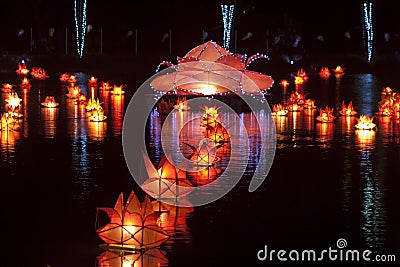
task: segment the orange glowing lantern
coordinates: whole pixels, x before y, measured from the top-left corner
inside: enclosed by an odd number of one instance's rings
[[[303,79],[305,82],[308,78],[308,76],[306,72],[302,67],[301,69],[299,69],[296,76],[303,78]]]
[[[379,111],[375,113],[380,116],[392,116],[394,114],[394,110],[393,109],[390,105],[386,104],[383,105],[379,105],[378,110],[379,108]]]
[[[77,77],[74,75],[69,75],[69,77],[67,81],[72,87],[77,81]]]
[[[316,109],[317,107],[315,105],[315,100],[313,99],[306,99],[304,104],[304,108],[307,109]]]
[[[300,85],[304,83],[305,81],[303,77],[299,76],[294,76],[294,81],[295,85]]]
[[[191,182],[186,178],[187,176],[186,171],[178,168],[173,165],[171,156],[163,156],[158,165],[158,169],[156,169],[148,157],[143,153],[144,162],[149,177],[141,186],[144,191],[152,197],[156,199],[174,199],[184,197],[191,193],[193,186]]]
[[[330,123],[334,122],[334,121],[336,117],[334,116],[333,115],[333,109],[326,106],[326,108],[324,109],[320,108],[319,111],[319,116],[317,116],[316,120],[323,123]]]
[[[126,86],[124,85],[118,85],[120,86],[114,85],[113,87],[113,91],[112,89],[111,94],[121,95],[125,93],[122,89]]]
[[[105,121],[107,118],[108,117],[104,115],[104,111],[102,107],[98,108],[97,108],[91,111],[89,117],[88,117],[90,121],[97,122]]]
[[[327,67],[322,67],[319,73],[319,76],[324,79],[328,79],[329,78],[331,74],[329,68]]]
[[[6,93],[10,93],[14,92],[14,88],[13,90],[14,85],[6,83],[4,83],[2,88],[2,92]]]
[[[216,125],[214,126],[207,125],[205,135],[205,137],[210,139],[216,143],[216,144],[220,144],[230,142],[230,136],[226,129],[221,123],[217,122],[216,121]]]
[[[6,104],[6,109],[8,109],[12,111],[14,111],[20,108],[20,105],[22,100],[18,95],[16,92],[9,94],[8,99],[5,100]]]
[[[98,98],[95,100],[92,98],[90,98],[86,106],[86,111],[87,111],[89,116],[90,116],[92,111],[97,110],[101,110],[102,108],[101,104]]]
[[[271,115],[274,116],[286,116],[288,113],[288,109],[283,106],[284,105],[279,104],[275,104],[271,107],[273,108],[272,113]]]
[[[18,69],[16,71],[17,74],[21,76],[25,76],[29,74],[29,70],[27,69],[26,64],[24,64],[18,63]]]
[[[185,111],[190,110],[190,106],[189,108],[188,103],[185,97],[181,98],[178,98],[177,102],[174,106],[174,110],[175,109],[179,111]]]
[[[375,117],[370,117],[366,115],[361,115],[359,119],[357,119],[358,122],[355,126],[356,129],[361,130],[373,130],[376,126],[377,125],[373,123],[373,118]]]
[[[282,81],[281,79],[280,85],[285,89],[289,86],[289,82],[287,80],[283,79]]]
[[[340,77],[344,75],[344,73],[345,73],[343,68],[339,65],[334,69],[333,70],[333,71],[336,77]]]
[[[202,119],[202,125],[207,127],[208,126],[215,127],[218,123],[218,116],[219,118],[218,109],[219,111],[220,107],[211,107],[205,106],[202,108],[205,112],[205,114],[203,114]]]
[[[140,203],[133,191],[132,191],[125,205],[124,206],[123,193],[120,194],[114,208],[97,208],[98,211],[102,210],[108,215],[110,222],[104,226],[96,230],[99,237],[106,243],[105,247],[109,249],[116,249],[134,251],[156,247],[160,245],[169,239],[169,235],[157,225],[158,216],[154,212],[153,207],[148,196],[146,196],[145,200],[141,205]]]
[[[339,112],[340,115],[345,116],[353,116],[359,113],[354,109],[354,107],[352,102],[351,100],[347,106],[346,105],[343,100],[341,107],[342,105],[342,109]]]
[[[54,96],[46,96],[45,100],[40,104],[44,107],[49,108],[55,108],[59,106],[59,103],[55,101],[55,100]]]
[[[98,84],[98,79],[93,76],[92,75],[88,81],[89,88],[90,87],[96,87]]]
[[[100,89],[105,90],[111,90],[113,88],[110,84],[109,82],[104,82],[104,80],[101,84]]]
[[[393,93],[393,89],[389,87],[384,87],[381,93],[384,97],[385,96],[392,95]]]
[[[24,77],[21,81],[20,87],[23,89],[30,89],[31,87],[30,80],[26,77]]]
[[[31,72],[31,76],[36,79],[40,80],[44,80],[50,77],[46,74],[46,72],[43,68],[37,67],[33,67]]]
[[[81,92],[77,98],[76,103],[79,104],[83,104],[87,105],[88,102],[87,99],[86,95],[82,93]]]
[[[60,74],[60,81],[63,83],[67,83],[69,80],[71,75],[68,73],[64,73]]]
[[[216,155],[216,153],[217,147],[214,142],[210,142],[209,140],[202,140],[200,147],[198,148],[192,146],[187,144],[189,146],[192,148],[193,152],[192,156],[190,157],[190,161],[194,162],[194,165],[199,166],[204,166],[208,167],[213,165],[221,159]]]
[[[0,129],[3,131],[15,130],[19,129],[18,128],[17,122],[10,112],[6,112],[8,113],[3,113],[1,117]]]
[[[299,105],[304,105],[306,100],[305,97],[306,96],[302,93],[296,92],[298,91],[293,91],[291,94],[289,99],[288,100],[289,104],[295,104],[295,103]]]
[[[70,85],[72,86],[68,86],[68,93],[65,95],[69,98],[75,99],[78,98],[78,97],[81,93],[81,87],[79,86],[74,86]]]

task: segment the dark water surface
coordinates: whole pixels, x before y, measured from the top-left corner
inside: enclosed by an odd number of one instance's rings
[[[177,266],[283,266],[280,262],[258,262],[256,253],[266,245],[272,249],[310,249],[321,250],[336,246],[338,238],[345,238],[351,249],[369,249],[380,254],[395,254],[399,262],[400,236],[400,125],[391,119],[375,117],[378,129],[373,135],[368,137],[357,135],[353,129],[357,119],[337,117],[334,124],[320,125],[313,116],[300,112],[268,122],[276,126],[277,148],[273,165],[264,184],[255,193],[247,193],[251,175],[247,172],[236,188],[215,203],[195,208],[174,208],[161,219],[172,238],[160,248],[166,259],[158,262],[162,265]],[[96,207],[113,207],[120,191],[127,195],[134,189],[141,200],[145,195],[135,184],[127,169],[121,146],[121,133],[124,112],[135,89],[147,77],[133,77],[117,74],[113,77],[98,77],[103,80],[109,79],[118,84],[127,84],[125,96],[115,96],[103,91],[95,92],[103,103],[108,120],[96,123],[86,121],[84,109],[65,97],[66,91],[59,81],[59,73],[52,73],[50,79],[43,81],[32,80],[32,88],[25,92],[17,88],[18,95],[23,99],[22,103],[24,116],[20,132],[1,132],[0,155],[1,201],[3,252],[2,266],[96,266],[97,258],[102,252],[98,245],[102,243],[95,231]],[[352,101],[361,114],[373,115],[377,108],[381,89],[386,86],[397,88],[396,77],[378,77],[372,74],[350,74],[338,79],[332,77],[327,81],[312,76],[302,89],[321,106],[329,105],[338,108],[343,100]],[[154,112],[149,121],[150,153],[156,160],[160,158],[158,130],[163,120]],[[54,95],[60,106],[54,110],[41,108],[40,104],[46,95]],[[0,82],[20,83],[14,74],[1,74]],[[269,99],[273,102],[282,98],[281,88],[275,86]],[[85,90],[87,75],[80,72],[78,78]],[[3,111],[5,94],[1,94],[0,110]],[[151,260],[142,266],[156,266]],[[249,114],[240,114],[244,119]],[[348,266],[362,266],[353,263]],[[184,116],[192,116],[191,111]]]

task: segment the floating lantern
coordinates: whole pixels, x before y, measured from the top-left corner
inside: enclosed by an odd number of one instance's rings
[[[105,121],[107,118],[108,117],[104,115],[104,111],[102,107],[98,108],[97,108],[91,111],[89,117],[88,117],[90,121],[97,122]]]
[[[217,147],[214,142],[210,142],[207,139],[202,141],[200,146],[199,148],[195,148],[195,147],[188,145],[192,148],[193,152],[193,153],[190,159],[197,166],[204,166],[208,167],[213,165],[217,162],[221,160],[220,159],[216,154]]]
[[[327,67],[322,67],[319,73],[319,76],[324,79],[328,79],[329,78],[331,74],[329,68]]]
[[[89,116],[90,116],[92,111],[99,110],[103,109],[100,102],[98,98],[95,100],[92,98],[90,98],[86,106],[86,111],[87,111]]]
[[[334,116],[333,115],[333,109],[326,106],[326,108],[324,109],[320,108],[319,111],[319,116],[317,116],[316,120],[323,123],[329,123],[334,122],[334,121],[336,117]]]
[[[45,100],[40,104],[44,107],[49,108],[54,108],[58,107],[59,103],[55,101],[55,100],[54,96],[46,96]]]
[[[31,76],[36,79],[40,80],[44,80],[48,78],[50,77],[47,74],[46,76],[46,72],[43,68],[37,67],[33,67],[31,72]]]
[[[294,76],[294,81],[295,85],[300,85],[304,83],[305,81],[303,77],[298,76]]]
[[[14,92],[14,88],[13,90],[14,85],[6,83],[4,83],[2,88],[2,92],[6,93],[10,93]]]
[[[188,103],[185,97],[183,98],[178,98],[177,102],[174,106],[174,110],[175,109],[179,111],[185,111],[190,110],[190,106],[189,108]]]
[[[72,87],[77,81],[77,77],[74,75],[70,75],[67,81]]]
[[[120,194],[114,208],[97,208],[98,211],[102,210],[108,215],[110,222],[104,226],[96,230],[99,237],[106,243],[105,247],[108,249],[112,249],[129,250],[134,251],[156,247],[160,245],[169,239],[169,235],[157,225],[157,220],[158,216],[154,213],[153,207],[148,196],[146,196],[144,203],[140,204],[140,203],[133,191],[132,191],[125,205],[124,206],[123,193]]]
[[[384,96],[392,95],[393,93],[393,89],[389,87],[385,87],[382,91],[381,94]]]
[[[113,88],[110,84],[109,82],[104,82],[104,80],[101,84],[100,89],[105,90],[111,90]]]
[[[21,81],[20,87],[23,89],[30,89],[31,87],[30,80],[26,77],[24,77]]]
[[[282,105],[280,104],[274,104],[272,107],[273,111],[272,109],[272,114],[270,115],[275,116],[286,116],[288,113],[288,109]]]
[[[16,130],[18,130],[18,127],[16,119],[12,115],[10,112],[6,112],[8,113],[3,113],[1,117],[0,129],[3,131]]]
[[[379,105],[378,107],[379,111],[375,113],[378,115],[381,116],[392,116],[394,113],[393,108],[389,105],[386,104],[382,106]]]
[[[308,80],[308,76],[306,72],[302,67],[301,69],[299,69],[296,76],[299,77],[303,78],[303,82],[304,81]]]
[[[9,110],[13,111],[20,108],[20,104],[22,100],[18,95],[16,92],[14,92],[9,94],[8,99],[5,100],[6,104],[6,109],[11,109]]]
[[[88,102],[87,99],[86,95],[82,93],[81,92],[77,98],[76,103],[79,104],[83,104],[87,105]]]
[[[342,109],[339,112],[340,115],[345,116],[353,116],[359,113],[354,109],[352,101],[351,100],[347,106],[346,105],[343,100],[341,107],[342,105]]]
[[[306,99],[304,104],[304,108],[307,109],[316,109],[317,107],[315,105],[315,100],[313,99]]]
[[[280,85],[285,89],[289,86],[289,82],[287,80],[283,79],[282,81],[281,79]]]
[[[79,86],[74,86],[70,85],[72,86],[68,86],[68,93],[65,95],[69,98],[75,99],[78,98],[81,93],[81,87]]]
[[[290,96],[288,100],[289,104],[295,104],[295,103],[299,105],[304,105],[306,100],[305,97],[306,96],[302,93],[296,92],[298,91],[293,91]]]
[[[340,77],[344,75],[344,69],[339,65],[334,69],[333,70],[333,71],[336,77]]]
[[[60,81],[63,83],[67,83],[69,80],[71,75],[68,73],[62,73],[64,74],[60,74]]]
[[[121,95],[125,93],[122,89],[126,86],[124,85],[118,85],[120,86],[114,85],[113,87],[113,91],[112,89],[111,94]]]
[[[217,125],[213,126],[208,125],[206,128],[205,137],[210,139],[216,143],[216,144],[220,144],[229,142],[230,140],[230,138],[229,133],[228,133],[226,128],[220,123],[216,122],[216,124]]]
[[[144,162],[146,167],[147,172],[149,177],[141,186],[144,191],[152,197],[158,199],[174,199],[184,197],[188,195],[193,190],[193,186],[191,182],[186,178],[187,175],[185,171],[176,167],[172,164],[172,160],[171,156],[163,156],[159,163],[157,170],[148,157],[143,153]]]
[[[218,123],[218,116],[219,118],[218,109],[219,111],[220,107],[211,107],[205,106],[201,108],[205,111],[205,113],[202,117],[202,126],[208,126],[215,127]]]
[[[90,87],[96,87],[98,84],[98,79],[93,76],[92,75],[88,81],[89,88]]]
[[[361,130],[373,130],[376,126],[377,125],[373,123],[373,116],[372,118],[366,115],[361,115],[359,119],[357,119],[358,123],[355,126],[356,129]]]
[[[29,70],[27,69],[26,64],[22,63],[18,63],[18,69],[16,71],[17,74],[21,76],[25,76],[29,74]]]

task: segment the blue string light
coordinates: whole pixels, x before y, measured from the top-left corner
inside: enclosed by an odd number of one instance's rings
[[[234,9],[234,5],[221,5],[222,14],[223,18],[223,25],[224,29],[223,40],[223,47],[227,50],[229,50],[230,44],[231,32],[232,24]]]
[[[85,43],[86,25],[86,12],[87,0],[84,0],[82,10],[82,12],[78,12],[77,7],[77,0],[75,0],[74,3],[75,26],[76,30],[76,39],[77,51],[80,58],[84,57],[83,56],[83,52]],[[81,17],[81,22],[80,20]]]
[[[366,43],[367,49],[367,58],[368,62],[370,62],[372,57],[373,45],[373,36],[374,38],[372,19],[372,3],[363,3],[363,17],[364,25],[363,30],[364,46]]]

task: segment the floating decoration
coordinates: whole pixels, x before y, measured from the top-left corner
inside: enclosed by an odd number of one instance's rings
[[[394,111],[392,107],[390,105],[386,104],[382,106],[380,104],[378,107],[379,111],[375,113],[378,115],[381,116],[390,116],[394,115]]]
[[[90,87],[94,87],[98,86],[98,79],[93,76],[92,75],[88,81],[89,88]]]
[[[25,63],[18,63],[18,69],[16,71],[17,74],[21,76],[25,76],[29,74],[29,70],[27,68]]]
[[[206,167],[213,166],[216,162],[220,161],[220,159],[216,154],[217,147],[214,142],[210,142],[210,141],[206,139],[201,142],[201,143],[199,147],[197,148],[188,144],[185,144],[192,148],[193,152],[193,153],[190,157],[190,161],[192,161],[193,162],[195,166]]]
[[[61,74],[60,75],[60,80],[62,83],[66,83],[69,82],[70,76],[72,76],[68,73],[63,73]]]
[[[19,108],[22,100],[18,95],[16,92],[12,92],[14,93],[9,93],[8,98],[5,100],[6,104],[6,109],[13,111]]]
[[[284,78],[283,80],[281,80],[280,84],[285,90],[289,85],[290,83],[286,80]]]
[[[40,80],[44,80],[50,77],[46,74],[46,72],[43,68],[37,67],[33,67],[31,72],[31,76],[36,79]]]
[[[105,90],[110,90],[114,87],[112,86],[111,86],[109,82],[104,82],[104,80],[101,84],[100,89]]]
[[[123,193],[120,193],[114,208],[97,208],[97,210],[103,211],[108,215],[110,222],[104,226],[96,230],[98,236],[107,244],[103,247],[107,249],[115,249],[133,251],[147,249],[159,246],[169,239],[169,235],[157,225],[158,216],[154,212],[153,207],[148,196],[146,196],[145,200],[141,205],[140,203],[133,191],[132,191],[125,205],[124,206]]]
[[[152,197],[156,199],[174,199],[184,197],[191,193],[193,186],[191,182],[187,178],[187,173],[183,170],[176,167],[172,164],[172,160],[171,156],[163,156],[159,163],[157,170],[148,157],[143,153],[144,161],[149,178],[142,184],[141,188],[148,194]]]
[[[217,125],[219,116],[218,111],[221,108],[219,107],[211,107],[205,106],[201,108],[205,111],[205,113],[202,117],[202,126],[207,126],[214,127]]]
[[[307,109],[315,109],[317,108],[315,104],[315,100],[313,99],[306,99],[304,103],[304,108]]]
[[[77,98],[76,103],[79,104],[83,104],[87,105],[88,102],[87,97],[85,94],[82,93],[81,92]]]
[[[294,81],[295,85],[300,85],[304,83],[305,81],[303,77],[298,76],[294,76]]]
[[[15,91],[14,88],[13,90],[14,85],[6,83],[4,83],[2,88],[2,92],[7,93],[11,93]]]
[[[392,96],[392,95],[394,92],[392,88],[390,87],[385,87],[384,89],[383,87],[382,93],[381,91],[382,96]]]
[[[320,108],[319,111],[319,116],[317,116],[316,120],[323,123],[329,123],[334,122],[334,121],[336,117],[334,116],[333,115],[333,108],[329,108],[327,105],[325,109]]]
[[[21,81],[20,87],[22,88],[20,89],[30,89],[31,87],[30,80],[26,77],[24,77]]]
[[[92,111],[96,110],[100,110],[103,109],[100,102],[98,98],[95,100],[92,98],[90,98],[86,106],[86,111],[87,111],[89,116],[90,116]]]
[[[319,73],[319,76],[324,79],[328,79],[329,78],[331,74],[329,68],[327,67],[322,67]]]
[[[70,85],[72,86],[68,86],[68,93],[65,95],[69,98],[75,99],[78,98],[81,93],[81,87],[79,86],[74,86]]]
[[[120,86],[114,85],[113,87],[113,91],[112,89],[111,94],[120,95],[124,94],[125,92],[124,93],[123,88],[126,86],[124,85],[118,85]]]
[[[70,75],[67,81],[71,86],[74,86],[75,85],[77,81],[77,77],[74,75]]]
[[[351,100],[347,106],[346,105],[343,100],[341,107],[342,105],[342,109],[339,112],[340,115],[345,116],[353,116],[359,113],[354,109],[354,107],[352,102]]]
[[[190,106],[188,106],[188,103],[185,97],[181,98],[178,98],[177,102],[174,106],[174,110],[175,109],[179,111],[186,111],[190,110]]]
[[[105,121],[107,118],[108,117],[104,115],[104,111],[102,107],[98,108],[97,108],[91,111],[89,117],[88,117],[90,121],[97,122]]]
[[[296,92],[298,91],[293,91],[290,96],[287,103],[292,104],[304,105],[306,101],[305,95],[302,93]]]
[[[0,127],[1,131],[18,130],[19,130],[19,126],[16,119],[15,118],[10,111],[2,114],[1,119]]]
[[[226,129],[221,123],[217,122],[215,122],[215,126],[206,125],[205,137],[210,139],[216,143],[216,144],[220,144],[229,142],[230,140],[230,136]]]
[[[366,115],[361,115],[359,119],[357,119],[358,122],[355,126],[356,129],[361,130],[373,130],[376,126],[377,125],[373,123],[373,118],[375,117],[370,117]]]
[[[54,96],[46,96],[45,100],[40,104],[44,107],[49,108],[55,108],[59,106],[59,103],[55,101],[55,100]]]
[[[270,115],[275,116],[287,116],[288,112],[288,109],[281,104],[275,104],[273,105],[272,106],[272,114]]]
[[[343,68],[339,65],[337,66],[336,67],[336,68],[332,70],[334,74],[336,77],[340,77],[344,75],[345,73]]]

